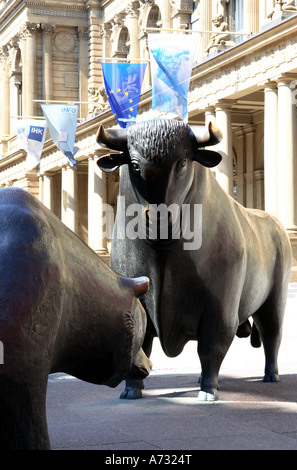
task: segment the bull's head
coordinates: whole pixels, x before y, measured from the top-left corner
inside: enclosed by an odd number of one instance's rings
[[[222,134],[211,122],[208,127],[197,126],[192,128],[182,122],[168,119],[159,119],[136,124],[127,129],[105,129],[100,125],[96,138],[99,144],[113,150],[122,152],[100,157],[97,163],[103,171],[110,172],[124,164],[128,164],[132,184],[138,198],[144,199],[150,204],[170,203],[172,202],[180,204],[183,198],[192,183],[194,162],[197,162],[206,167],[213,167],[219,164],[222,156],[216,152],[203,149],[203,147],[214,145],[221,141]]]
[[[207,127],[198,127],[192,128],[180,121],[166,119],[160,120],[146,121],[132,126],[127,129],[104,129],[101,125],[97,134],[97,142],[101,145],[113,150],[122,152],[100,157],[97,163],[102,170],[109,172],[124,164],[128,165],[130,178],[137,200],[142,208],[141,214],[141,220],[145,221],[146,239],[151,238],[151,233],[158,233],[157,239],[165,241],[179,238],[181,220],[180,215],[180,209],[186,200],[188,194],[193,190],[197,194],[197,184],[202,181],[195,169],[203,171],[197,164],[212,168],[221,162],[221,155],[213,151],[205,150],[204,147],[217,144],[221,140],[222,136],[219,130],[211,124]],[[160,215],[158,208],[165,206],[165,214]],[[139,226],[144,226],[142,222]]]

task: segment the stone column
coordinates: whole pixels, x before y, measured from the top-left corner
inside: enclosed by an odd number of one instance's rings
[[[221,131],[223,135],[222,141],[216,146],[216,150],[222,155],[222,160],[220,164],[216,167],[216,175],[218,181],[222,187],[229,195],[233,196],[233,158],[232,135],[231,116],[232,102],[228,100],[220,100],[216,105],[216,125]]]
[[[240,129],[236,131],[237,147],[237,153],[236,176],[236,200],[242,205],[246,206],[246,180],[245,176],[246,170],[246,135],[242,126]]]
[[[32,101],[36,98],[37,86],[36,54],[36,31],[37,25],[35,24],[27,23],[22,31],[23,39],[24,40],[23,47],[23,95],[24,99],[23,108],[23,115],[28,116],[35,116],[36,114],[37,104]]]
[[[39,174],[39,201],[42,202],[43,202],[43,196],[44,192],[43,187],[43,175],[41,174]]]
[[[78,220],[77,201],[77,169],[71,168],[70,166],[62,167],[62,199],[61,218],[63,223],[74,232],[77,233]]]
[[[80,118],[86,119],[88,115],[88,54],[88,28],[84,28],[78,27],[79,51],[79,98],[81,103],[80,106]]]
[[[43,176],[43,197],[42,201],[47,208],[53,211],[54,207],[54,200],[53,179],[53,173],[49,172],[45,172]]]
[[[255,181],[254,175],[255,165],[256,143],[256,127],[253,125],[249,125],[244,128],[246,136],[246,157],[247,155],[246,162],[246,207],[250,208],[254,208],[256,204]]]
[[[254,187],[255,199],[255,208],[257,209],[264,210],[264,171],[262,170],[256,170],[254,173],[255,189]]]
[[[46,24],[41,24],[42,36],[42,50],[43,54],[42,61],[42,65],[43,95],[43,100],[52,100],[53,96],[53,92],[52,85],[53,81],[52,68],[52,32],[56,26],[52,25]]]
[[[290,86],[293,78],[285,75],[278,79],[278,165],[277,169],[278,173],[278,217],[287,229],[289,231],[297,235],[297,185],[296,170],[297,166],[296,139],[296,107],[295,100],[292,99],[292,90]]]
[[[3,137],[8,136],[10,132],[10,121],[9,98],[9,77],[7,61],[8,57],[8,51],[6,46],[0,48],[0,81],[1,85],[0,96],[0,139]]]
[[[216,122],[216,111],[214,107],[210,107],[205,110],[205,125],[208,126],[211,121],[215,126]]]
[[[161,27],[166,29],[171,28],[171,15],[170,2],[167,0],[160,0],[158,3],[161,13],[162,23]]]
[[[88,238],[89,236],[88,242],[89,246],[97,253],[101,255],[107,253],[107,240],[105,236],[102,215],[103,217],[103,204],[106,203],[107,194],[106,187],[106,174],[98,167],[97,163],[98,156],[90,156],[88,162]]]
[[[130,48],[128,56],[129,59],[138,59],[140,52],[138,36],[139,31],[138,22],[138,2],[131,2],[126,9],[126,13],[125,26],[129,29],[130,45],[129,43]]]
[[[243,28],[245,32],[258,33],[259,31],[259,0],[244,0],[243,4],[244,8],[244,28]],[[263,0],[260,1],[263,2]]]
[[[215,109],[214,107],[210,107],[205,110],[205,126],[208,128],[210,122],[215,125],[216,123],[216,114]],[[216,171],[217,167],[213,167],[215,168],[211,168],[212,173],[216,176]],[[216,150],[214,149],[216,148],[212,147],[213,150]]]
[[[200,30],[205,31],[211,31],[212,29],[212,20],[213,16],[212,7],[212,2],[208,0],[200,0]],[[208,34],[202,34],[201,39],[201,51],[203,52],[206,48],[209,42],[210,37],[210,33],[206,33]]]
[[[277,184],[277,149],[278,119],[278,95],[277,86],[275,82],[270,82],[265,85],[264,94],[265,98],[264,125],[264,175],[265,197],[265,210],[273,215],[277,216],[278,211],[277,206],[278,185]]]

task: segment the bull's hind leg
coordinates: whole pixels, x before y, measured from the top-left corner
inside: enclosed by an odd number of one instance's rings
[[[286,299],[281,298],[276,300],[270,298],[253,316],[253,318],[263,344],[265,356],[265,363],[264,382],[279,382],[278,367],[278,353],[281,342],[283,321],[285,309]]]

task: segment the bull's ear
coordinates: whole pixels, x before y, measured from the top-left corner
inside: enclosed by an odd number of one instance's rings
[[[222,157],[218,152],[207,150],[197,149],[193,156],[193,160],[198,162],[204,166],[211,168],[216,166],[221,162],[222,158]]]
[[[127,129],[104,129],[102,125],[100,125],[96,135],[96,139],[97,143],[104,147],[108,148],[112,150],[116,150],[124,152],[127,151]]]
[[[120,166],[129,162],[129,156],[123,153],[119,153],[121,154],[116,154],[106,155],[101,157],[97,160],[97,164],[103,171],[108,172],[112,172],[118,168]]]

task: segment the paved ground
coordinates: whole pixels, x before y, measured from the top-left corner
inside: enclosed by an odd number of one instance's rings
[[[188,343],[180,356],[172,360],[164,356],[157,340],[154,345],[152,360],[154,365],[152,373],[146,380],[146,387],[141,400],[129,401],[119,399],[123,384],[114,389],[89,384],[63,374],[54,374],[49,377],[47,403],[48,426],[53,450],[103,450],[104,464],[122,455],[142,455],[140,451],[149,451],[148,456],[181,451],[185,454],[195,455],[195,450],[297,450],[297,284],[290,284],[283,338],[279,359],[281,380],[278,384],[262,383],[264,360],[263,349],[250,348],[249,339],[235,339],[221,368],[220,381],[220,400],[214,403],[201,403],[197,401],[199,366],[194,342]],[[129,463],[123,461],[113,463]]]

